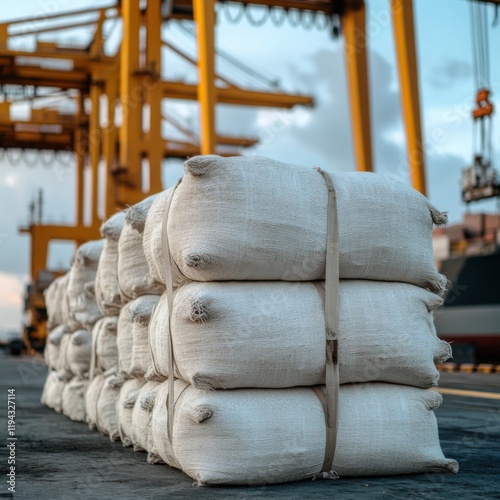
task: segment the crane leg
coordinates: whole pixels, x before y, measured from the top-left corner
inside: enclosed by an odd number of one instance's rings
[[[342,26],[345,42],[345,54],[347,66],[348,84],[350,100],[353,137],[356,166],[358,171],[372,171],[373,167],[371,138],[370,107],[366,48],[366,18],[364,2],[359,8],[348,8],[342,18]]]
[[[215,114],[216,91],[215,84],[215,53],[214,37],[215,15],[215,4],[214,0],[193,0],[194,13],[194,17],[197,24],[198,34],[197,38],[198,42],[198,70],[199,74],[198,93],[198,98],[200,105],[200,110],[201,126],[200,130],[201,144],[201,154],[214,154],[216,150],[216,136],[215,129],[216,125]]]
[[[395,43],[398,66],[401,97],[404,121],[406,132],[408,152],[408,160],[412,186],[426,196],[425,159],[425,154],[422,139],[417,64],[414,29],[413,6],[412,0],[391,0],[391,5]]]

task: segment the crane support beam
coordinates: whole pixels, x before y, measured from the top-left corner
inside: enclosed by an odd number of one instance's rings
[[[38,275],[39,271],[47,269],[47,265],[48,249],[50,241],[54,240],[73,241],[78,245],[85,243],[86,241],[100,239],[99,226],[90,227],[84,226],[41,225],[31,225],[19,229],[19,233],[27,233],[31,235],[31,275],[34,280]]]
[[[285,108],[291,108],[296,105],[312,106],[314,102],[311,97],[302,95],[283,94],[271,92],[252,91],[235,88],[223,88],[215,87],[216,103],[248,106]],[[164,97],[172,99],[193,100],[197,100],[197,85],[174,81],[164,81],[162,84]]]
[[[402,107],[407,139],[408,159],[412,186],[424,195],[426,194],[425,157],[422,139],[417,64],[414,29],[413,6],[412,0],[391,0],[392,16],[399,76]]]
[[[198,82],[197,94],[200,112],[201,154],[214,154],[216,146],[216,124],[215,107],[216,103],[215,70],[215,44],[214,40],[215,20],[215,0],[193,0],[194,16],[197,27],[198,59]]]
[[[347,66],[348,85],[350,100],[353,138],[356,167],[357,171],[372,171],[373,167],[372,152],[369,90],[366,45],[366,16],[364,2],[359,8],[348,8],[341,20],[345,41],[345,54]]]

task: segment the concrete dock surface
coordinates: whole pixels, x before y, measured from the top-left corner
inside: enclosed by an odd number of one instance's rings
[[[165,465],[151,465],[146,462],[146,454],[134,452],[88,428],[86,424],[74,422],[40,404],[40,396],[47,371],[43,361],[27,357],[17,358],[0,353],[0,393],[1,397],[0,432],[4,444],[0,460],[2,475],[0,486],[0,498],[37,499],[166,499],[203,498],[219,499],[234,498],[272,498],[295,499],[316,498],[353,499],[468,499],[500,499],[500,374],[460,373],[442,373],[441,385],[445,402],[436,412],[438,420],[442,447],[445,455],[458,461],[461,469],[457,475],[430,474],[403,476],[312,481],[257,487],[197,487],[187,475]],[[16,400],[16,485],[14,495],[8,492],[7,409],[8,389],[15,389]]]

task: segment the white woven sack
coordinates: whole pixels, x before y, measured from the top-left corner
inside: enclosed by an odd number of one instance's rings
[[[119,397],[116,404],[116,411],[118,418],[120,437],[124,447],[132,446],[132,415],[133,409],[137,401],[141,388],[147,381],[143,378],[133,378],[125,381],[120,390]]]
[[[120,439],[117,409],[117,402],[119,397],[120,389],[126,379],[121,376],[111,372],[104,373],[105,379],[98,396],[96,410],[96,428],[104,435],[108,435],[111,441],[116,441]]]
[[[64,383],[60,384],[61,382],[59,379],[56,371],[52,370],[53,371],[49,371],[43,387],[41,398],[40,402],[50,408],[54,409],[56,405],[58,399],[60,400],[64,386]]]
[[[156,196],[154,195],[131,207],[125,213],[125,223],[120,236],[118,246],[118,279],[120,291],[125,301],[133,299],[146,294],[161,294],[164,290],[164,285],[156,281],[150,276],[148,266],[142,246],[142,242],[146,219],[147,214]]]
[[[171,253],[183,276],[177,276],[177,282],[187,279],[198,281],[252,280],[273,280],[306,281],[324,279],[326,236],[327,188],[322,175],[314,170],[255,156],[226,158],[211,155],[194,157],[186,161],[184,178],[174,194],[167,225]],[[438,212],[425,197],[410,187],[391,178],[376,174],[355,172],[333,174],[338,206],[340,252],[340,277],[346,279],[365,279],[406,282],[439,291],[443,290],[447,280],[437,272],[432,249],[432,223],[445,224],[446,216]],[[158,236],[153,246],[162,246]],[[162,255],[162,251],[153,251],[154,255]]]
[[[62,336],[60,343],[58,360],[57,367],[58,378],[68,381],[74,376],[70,368],[68,355],[69,347],[71,341],[71,333],[67,332]]]
[[[117,325],[117,337],[118,361],[119,371],[124,374],[128,374],[130,371],[132,356],[133,341],[132,330],[132,311],[133,301],[126,304],[121,308]]]
[[[132,303],[130,311],[132,318],[132,351],[131,362],[128,374],[135,377],[144,376],[152,367],[152,357],[149,340],[149,324],[153,311],[160,299],[161,295],[146,295],[136,298]]]
[[[85,328],[91,329],[98,319],[104,317],[97,303],[95,292],[95,280],[84,284],[84,292],[79,295],[77,299],[73,304],[73,308],[70,311],[71,315],[75,322]]]
[[[69,325],[71,329],[77,329],[89,324],[93,324],[102,315],[99,310],[95,301],[95,291],[94,284],[99,260],[104,244],[104,239],[87,242],[79,247],[75,254],[68,278],[67,293],[69,316]],[[74,316],[78,313],[78,319]]]
[[[321,402],[311,388],[301,388],[266,390],[262,389],[245,389],[226,391],[203,391],[189,385],[178,397],[174,419],[173,452],[182,470],[201,484],[260,484],[288,482],[323,476],[321,472],[324,459],[326,438],[324,414]],[[333,473],[342,476],[369,476],[432,472],[455,472],[459,469],[456,461],[444,458],[440,446],[436,419],[432,410],[438,407],[442,398],[437,392],[391,384],[369,383],[344,385],[340,387],[337,443],[333,464]],[[155,406],[165,408],[165,391],[161,389],[156,398]],[[167,427],[167,416],[164,410],[162,426]],[[154,422],[153,433],[158,429],[158,422]],[[153,435],[155,443],[163,437]]]
[[[162,226],[168,201],[173,192],[173,187],[158,194],[155,199],[147,215],[143,237],[143,250],[148,264],[149,272],[152,278],[159,282],[163,283],[165,279],[164,260],[163,250],[161,245],[162,237]]]
[[[67,325],[60,325],[52,329],[48,335],[44,353],[46,363],[50,369],[58,370],[60,368],[59,363],[59,357],[60,347],[63,336],[68,333]]]
[[[91,370],[94,373],[103,373],[109,370],[118,370],[118,357],[117,334],[118,317],[114,316],[105,317],[96,322],[92,330],[92,355]]]
[[[125,216],[124,212],[118,212],[102,224],[100,231],[105,240],[103,250],[100,258],[96,276],[96,297],[97,303],[102,313],[106,316],[118,316],[121,305],[121,298],[118,283],[118,242],[125,220]]]
[[[67,291],[69,280],[70,274],[70,270],[65,274],[66,278],[65,286],[60,289],[61,294],[60,298],[61,316],[61,320],[62,318],[61,324],[65,324],[69,329],[71,322],[69,307],[69,301]]]
[[[92,336],[91,331],[82,329],[70,334],[70,341],[67,346],[66,360],[69,371],[79,378],[88,378],[91,360],[92,344]]]
[[[119,369],[121,373],[131,376],[141,376],[145,374],[151,366],[152,363],[148,337],[148,328],[150,319],[152,312],[160,297],[159,295],[143,295],[128,303],[121,309],[118,321],[118,328],[117,341],[118,349]]]
[[[54,409],[57,413],[61,413],[62,409],[62,394],[67,381],[65,378],[61,377],[58,372],[52,371],[48,375],[42,395],[42,402],[50,408]]]
[[[173,467],[180,469],[182,468],[174,454],[168,438],[168,419],[166,407],[168,392],[168,382],[163,382],[158,387],[157,393],[155,398],[151,421],[151,436],[154,449],[163,462]],[[175,379],[174,384],[175,399],[178,400],[178,398],[189,385],[184,381],[179,379]],[[177,405],[176,410],[179,409]]]
[[[324,384],[325,354],[325,332],[324,297],[318,284],[302,282],[250,282],[198,283],[192,282],[180,288],[174,298],[174,311],[172,319],[173,343],[177,375],[200,389],[258,387],[291,387]],[[340,383],[380,381],[410,385],[426,388],[437,385],[439,374],[434,363],[443,362],[452,355],[449,344],[437,338],[431,311],[442,303],[442,299],[433,293],[410,284],[355,280],[340,280],[339,353]],[[163,376],[168,376],[168,301],[165,293],[155,310],[151,321],[149,334],[155,369]]]
[[[151,432],[151,424],[152,412],[154,405],[155,399],[160,383],[153,381],[147,381],[140,390],[132,412],[131,438],[134,451],[143,451],[148,452],[148,461],[155,464],[154,456],[157,455],[153,444]]]
[[[72,420],[84,422],[86,421],[85,405],[85,395],[88,384],[87,380],[79,379],[75,377],[65,385],[62,394],[62,413]]]
[[[105,378],[103,374],[97,374],[89,383],[85,396],[86,420],[88,424],[90,429],[95,429],[97,420],[97,402],[101,391],[105,381]]]
[[[47,323],[49,328],[53,328],[64,323],[65,319],[63,315],[63,300],[65,300],[68,278],[67,274],[66,274],[55,279],[44,292],[45,303],[47,309],[48,321]]]

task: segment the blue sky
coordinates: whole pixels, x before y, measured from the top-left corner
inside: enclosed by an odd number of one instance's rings
[[[307,166],[316,165],[331,171],[348,171],[354,169],[345,68],[341,40],[333,40],[329,32],[292,27],[287,23],[278,29],[268,22],[263,27],[253,27],[245,20],[231,25],[221,13],[217,29],[217,45],[268,77],[279,78],[284,89],[295,92],[311,93],[317,101],[316,108],[281,111],[220,106],[218,111],[219,131],[223,133],[257,135],[261,140],[260,145],[250,152]],[[415,0],[415,9],[421,104],[426,151],[429,198],[439,209],[449,211],[452,222],[460,220],[464,209],[460,201],[460,170],[472,159],[472,125],[470,110],[475,92],[472,70],[472,57],[468,2],[464,0],[442,0],[435,2]],[[28,275],[29,261],[29,238],[17,234],[17,226],[26,221],[28,204],[39,188],[43,188],[46,200],[45,217],[47,222],[72,223],[74,218],[74,177],[72,168],[62,169],[56,165],[29,167],[22,162],[14,167],[8,159],[2,158],[0,174],[0,328],[18,328],[21,317],[21,294]],[[407,183],[405,143],[398,89],[394,47],[388,0],[368,0],[368,37],[375,171],[395,176]],[[4,7],[0,15],[0,21],[21,17],[109,3],[100,1],[64,0],[24,0]],[[192,80],[196,74],[167,52],[164,57],[165,76]],[[167,111],[197,126],[196,106],[183,103],[164,103]],[[72,252],[71,243],[51,246],[49,261],[52,266],[67,266]],[[182,165],[168,161],[163,171],[165,187],[172,184],[182,173]],[[194,47],[177,28],[165,29],[164,36],[191,51]],[[492,58],[493,101],[500,92],[500,70]],[[490,30],[490,45],[493,56],[500,42],[500,26]],[[473,210],[495,210],[492,202],[476,206]],[[87,33],[80,31],[72,38],[87,37]],[[220,71],[227,71],[227,65],[220,63]],[[242,76],[229,71],[239,82]],[[490,9],[490,22],[494,16]]]

